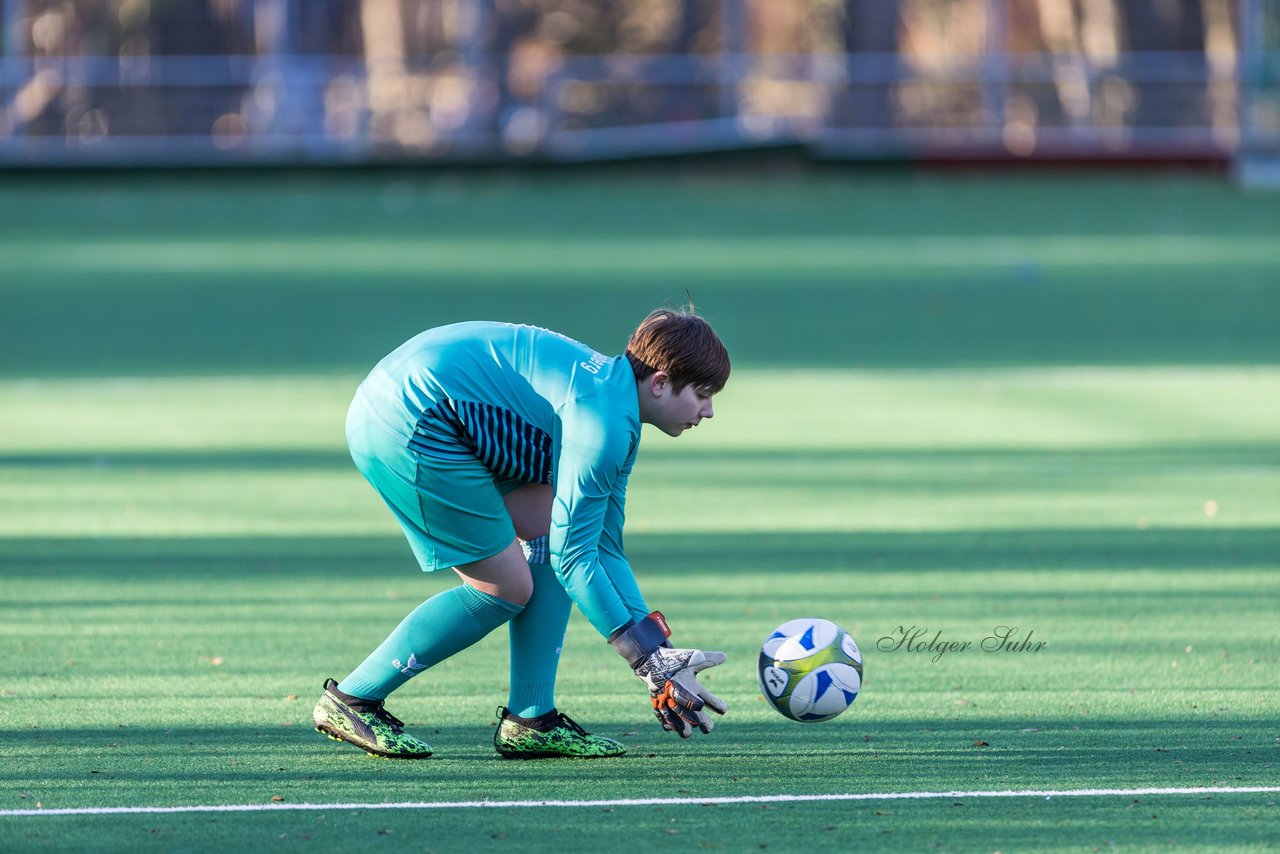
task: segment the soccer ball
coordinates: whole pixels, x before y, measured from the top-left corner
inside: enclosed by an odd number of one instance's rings
[[[772,707],[785,717],[799,722],[817,722],[829,720],[842,713],[856,698],[861,687],[862,655],[854,640],[844,629],[826,619],[808,618],[788,621],[776,629],[763,643],[758,665],[758,676],[761,692]]]

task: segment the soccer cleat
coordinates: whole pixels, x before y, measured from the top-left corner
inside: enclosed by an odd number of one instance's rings
[[[403,731],[404,724],[385,710],[382,701],[352,697],[339,691],[335,680],[330,679],[325,682],[325,692],[313,711],[315,729],[332,739],[350,743],[373,755],[385,758],[419,759],[429,757],[432,753],[431,745]]]
[[[497,713],[500,722],[494,734],[494,747],[503,758],[530,759],[559,757],[602,758],[623,755],[626,751],[623,745],[611,739],[592,735],[567,716],[553,710],[535,720],[526,722],[516,718],[506,707],[498,707]]]

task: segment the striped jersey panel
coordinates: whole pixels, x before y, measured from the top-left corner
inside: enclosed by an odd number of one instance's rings
[[[446,399],[425,411],[416,425],[409,447],[429,457],[456,457],[474,456],[496,476],[532,483],[550,483],[552,468],[552,440],[548,433],[530,424],[508,409],[484,403]]]

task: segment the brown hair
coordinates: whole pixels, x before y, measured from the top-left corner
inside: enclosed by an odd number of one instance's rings
[[[692,309],[676,310],[663,308],[651,312],[632,334],[625,353],[631,364],[637,381],[644,381],[658,371],[668,372],[677,393],[690,383],[711,393],[719,392],[726,384],[730,371],[730,360],[726,349],[707,321],[693,313]]]

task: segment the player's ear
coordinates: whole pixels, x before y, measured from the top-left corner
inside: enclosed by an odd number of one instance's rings
[[[657,371],[649,377],[649,385],[651,392],[655,397],[660,396],[662,392],[670,383],[670,374],[665,371]]]

